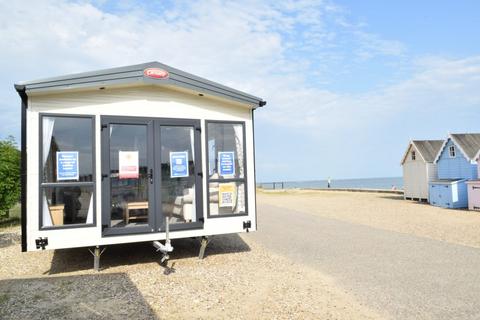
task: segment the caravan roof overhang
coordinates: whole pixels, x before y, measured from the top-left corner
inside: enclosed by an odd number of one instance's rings
[[[170,88],[176,90],[182,90],[197,95],[202,95],[238,102],[247,105],[253,109],[266,105],[266,101],[257,97],[206,79],[183,71],[158,62],[150,62],[141,64],[74,74],[16,83],[15,88],[20,94],[24,93],[29,96],[47,94],[63,93],[67,92],[109,89],[136,86],[157,86]]]

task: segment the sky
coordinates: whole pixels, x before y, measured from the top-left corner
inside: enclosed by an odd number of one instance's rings
[[[226,1],[218,0],[196,1],[18,1],[0,0],[0,139],[12,135],[20,141],[20,100],[13,88],[13,84],[20,81],[152,61],[157,61],[258,96],[267,101],[267,105],[257,110],[255,116],[257,182],[401,176],[400,161],[410,139],[444,139],[448,133],[480,132],[480,1],[382,1],[378,0],[352,1],[345,0],[327,1]]]

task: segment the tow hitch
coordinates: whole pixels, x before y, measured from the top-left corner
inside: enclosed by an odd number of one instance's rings
[[[170,258],[169,253],[173,251],[174,248],[171,246],[171,242],[169,236],[169,218],[168,216],[164,219],[166,219],[166,227],[165,231],[166,233],[166,237],[165,244],[163,244],[159,241],[153,241],[153,245],[157,250],[157,252],[161,251],[162,255],[161,262],[162,263]]]

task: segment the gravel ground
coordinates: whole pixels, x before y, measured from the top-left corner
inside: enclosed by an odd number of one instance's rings
[[[292,190],[287,192],[278,192],[270,191],[257,192],[257,200],[259,204],[267,204],[304,212],[315,215],[368,226],[385,230],[394,231],[473,247],[480,248],[480,212],[476,211],[446,209],[432,206],[428,204],[402,200],[403,196],[391,194],[353,192]]]
[[[206,260],[197,260],[199,243],[193,240],[174,241],[175,250],[167,268],[159,264],[159,258],[149,243],[135,244],[109,247],[102,258],[103,270],[99,273],[92,271],[93,259],[87,249],[77,249],[20,253],[19,227],[0,228],[0,319],[123,319],[127,318],[144,319],[231,319],[269,318],[274,319],[369,319],[390,317],[376,306],[372,306],[360,297],[376,296],[371,286],[365,291],[348,288],[348,278],[364,287],[368,280],[382,290],[384,298],[390,301],[398,290],[395,286],[391,296],[387,294],[390,282],[395,280],[368,276],[373,265],[364,270],[366,277],[361,277],[362,264],[342,260],[340,241],[331,227],[333,233],[311,252],[329,263],[318,269],[313,254],[309,263],[280,250],[265,249],[256,236],[272,237],[274,233],[266,234],[267,226],[260,225],[259,233],[215,237],[209,245]],[[258,202],[262,205],[273,205],[308,213],[314,216],[434,239],[480,248],[480,213],[461,210],[447,210],[407,201],[395,195],[322,191],[294,192],[278,193],[258,193]],[[359,251],[365,259],[364,266],[381,261],[380,257],[368,258],[368,250]],[[347,231],[344,250],[348,251],[352,231]],[[366,241],[373,231],[366,230],[362,239]],[[298,252],[299,248],[285,246],[283,249]],[[281,247],[282,238],[274,241],[276,247]],[[453,253],[464,251],[452,247]],[[444,262],[431,265],[444,266]],[[439,259],[444,249],[439,249]],[[379,266],[379,273],[386,267]],[[407,276],[416,274],[408,271]]]
[[[276,205],[266,204],[259,200],[258,210],[259,212],[258,223],[262,231],[250,234],[250,236],[270,251],[286,256],[293,261],[300,262],[334,278],[337,284],[346,290],[366,306],[374,310],[385,313],[391,318],[404,320],[433,319],[444,320],[457,319],[480,320],[480,268],[480,250],[476,248],[378,228],[317,215]]]
[[[109,247],[102,257],[103,270],[99,273],[92,271],[93,259],[86,249],[77,249],[20,253],[19,238],[19,227],[0,230],[0,315],[2,319],[183,319],[250,319],[257,318],[280,319],[375,319],[383,317],[357,302],[351,295],[342,289],[328,276],[310,268],[269,252],[246,235],[216,236],[209,245],[206,259],[198,261],[198,243],[192,239],[173,242],[175,249],[167,269],[159,264],[159,258],[149,243]]]

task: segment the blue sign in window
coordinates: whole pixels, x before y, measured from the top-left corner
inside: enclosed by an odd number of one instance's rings
[[[184,177],[188,177],[189,175],[188,162],[188,151],[183,151],[185,152],[170,152],[170,169],[171,173],[170,177],[173,178]]]
[[[223,151],[225,152],[218,152],[218,161],[219,175],[222,176],[234,176],[235,174],[234,152],[227,152]]]
[[[57,167],[57,181],[68,180],[79,180],[79,168],[78,155],[78,151],[60,151],[56,153]]]

